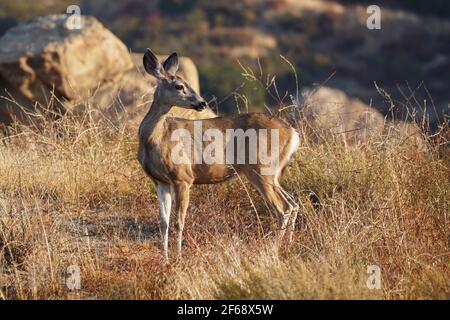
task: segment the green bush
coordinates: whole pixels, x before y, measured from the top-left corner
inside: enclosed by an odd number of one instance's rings
[[[200,76],[200,83],[202,90],[202,95],[209,101],[214,100],[211,104],[214,109],[215,106],[220,113],[234,113],[247,111],[247,107],[252,110],[258,109],[260,110],[264,108],[265,98],[265,94],[264,89],[259,86],[256,82],[249,81],[243,78],[241,74],[241,70],[239,66],[231,63],[222,63],[220,64],[202,64],[199,66]]]

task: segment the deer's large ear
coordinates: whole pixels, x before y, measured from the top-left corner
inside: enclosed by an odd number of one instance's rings
[[[163,66],[163,67],[165,71],[168,75],[175,76],[176,72],[178,71],[179,65],[178,57],[176,52],[174,52],[164,61]]]
[[[152,75],[158,79],[162,79],[163,77],[161,66],[160,62],[153,52],[149,49],[147,49],[144,55],[143,60],[144,67],[147,73],[151,74]]]

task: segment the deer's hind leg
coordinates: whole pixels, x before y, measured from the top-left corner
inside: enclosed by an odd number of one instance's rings
[[[292,213],[287,227],[288,231],[288,242],[290,243],[292,242],[293,234],[295,229],[295,225],[300,207],[299,206],[292,197],[292,196],[287,193],[279,184],[277,180],[276,181],[278,187],[282,194],[285,198],[291,205],[293,209],[292,208]]]
[[[299,210],[300,208],[298,204],[294,199],[280,184],[277,175],[274,179],[276,185],[282,194],[286,201],[288,201],[291,205],[293,209],[292,210],[292,214],[289,222],[287,227],[288,231],[288,242],[290,243],[292,242],[293,234],[295,229],[295,225],[298,215]]]
[[[281,186],[278,185],[274,176],[265,175],[261,175],[257,172],[245,172],[247,177],[254,187],[258,190],[265,200],[269,206],[271,210],[275,213],[278,221],[278,226],[279,228],[277,237],[280,242],[283,238],[289,221],[291,217],[291,214],[294,208],[283,193]]]

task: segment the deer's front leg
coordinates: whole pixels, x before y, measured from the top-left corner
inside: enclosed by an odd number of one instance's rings
[[[187,210],[189,203],[190,190],[191,184],[184,182],[178,182],[174,185],[174,189],[176,205],[177,221],[176,220],[177,242],[177,254],[179,258],[181,256],[182,236]]]
[[[168,235],[170,218],[172,198],[171,192],[170,185],[161,183],[157,183],[157,192],[158,200],[160,207],[159,209],[160,213],[160,230],[162,241],[163,253],[167,262],[168,259]]]

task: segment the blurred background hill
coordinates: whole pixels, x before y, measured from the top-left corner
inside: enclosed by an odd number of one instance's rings
[[[262,108],[279,104],[264,88],[246,80],[241,76],[242,70],[236,60],[259,71],[260,65],[263,71],[262,79],[275,75],[280,96],[285,96],[285,92],[295,93],[295,80],[290,66],[281,58],[280,54],[292,62],[299,75],[301,87],[324,83],[370,104],[386,115],[391,116],[390,109],[393,103],[399,106],[398,116],[404,119],[407,115],[400,107],[415,100],[430,117],[432,125],[448,111],[450,74],[450,4],[444,0],[414,1],[376,1],[382,7],[381,18],[381,30],[369,30],[366,26],[366,8],[372,1],[272,0],[215,1],[199,0],[126,0],[120,1],[92,0],[69,1],[63,0],[32,1],[3,0],[0,5],[0,36],[12,26],[39,16],[56,13],[64,13],[69,4],[80,4],[82,14],[95,16],[133,51],[141,52],[148,47],[165,54],[176,51],[193,58],[199,69],[201,93],[208,99],[215,99],[212,104],[224,112],[236,112],[240,102],[231,93],[235,91],[246,96],[251,108]],[[390,96],[392,103],[376,91],[375,83]]]

